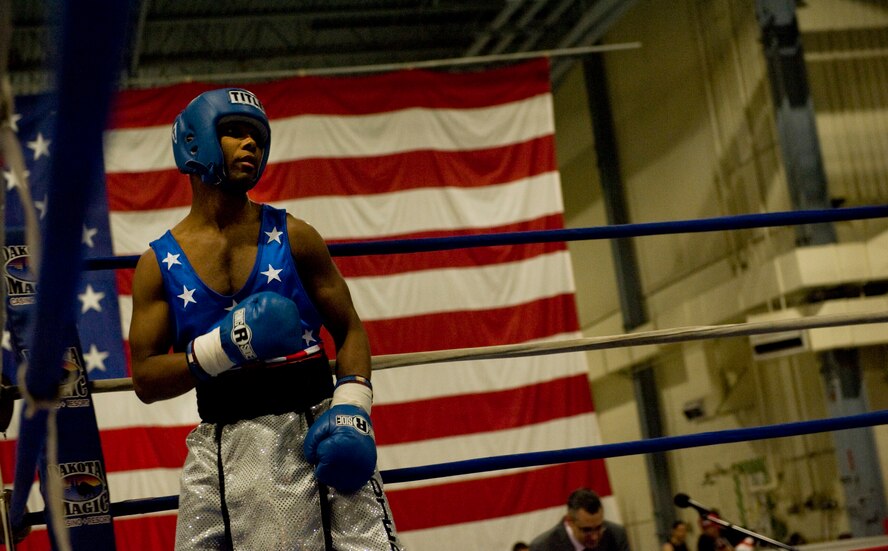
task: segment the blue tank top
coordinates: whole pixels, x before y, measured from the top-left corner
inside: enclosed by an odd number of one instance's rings
[[[154,252],[162,274],[164,287],[174,322],[175,337],[174,350],[178,352],[184,351],[188,342],[212,329],[231,308],[253,294],[262,291],[271,291],[291,299],[298,305],[303,329],[303,348],[323,347],[320,334],[321,318],[308,296],[298,275],[288,240],[286,211],[262,204],[261,222],[256,260],[251,273],[244,286],[233,295],[220,294],[205,284],[199,277],[170,231],[149,244]]]

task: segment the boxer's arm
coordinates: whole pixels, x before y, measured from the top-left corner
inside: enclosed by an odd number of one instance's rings
[[[315,229],[305,222],[288,215],[288,230],[291,248],[301,280],[314,304],[323,318],[324,325],[333,337],[336,350],[336,376],[341,377],[356,375],[369,379],[371,375],[369,340],[362,323],[354,307],[347,284],[332,260],[325,242]]]
[[[332,260],[321,236],[307,223],[289,217],[288,231],[293,255],[303,284],[321,315],[325,326],[335,341],[337,360],[336,374],[338,379],[329,410],[322,414],[310,427],[303,444],[303,451],[309,463],[315,465],[315,476],[322,483],[345,493],[355,492],[365,485],[375,472],[377,457],[374,434],[369,416],[372,403],[371,373],[369,340],[353,304],[347,285]]]
[[[161,274],[153,251],[149,250],[142,255],[136,267],[132,288],[133,308],[129,336],[134,388],[137,395],[143,402],[149,403],[178,396],[193,388],[196,381],[189,372],[184,353],[169,354],[174,339],[169,306],[166,301]]]

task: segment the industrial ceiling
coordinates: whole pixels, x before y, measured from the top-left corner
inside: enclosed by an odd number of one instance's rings
[[[386,66],[462,58],[570,49],[598,44],[608,29],[636,2],[632,0],[256,0],[248,2],[227,0],[144,0],[134,2],[121,78],[122,87],[146,87],[190,80],[241,82],[300,74],[323,74],[372,72]],[[47,88],[46,53],[52,49],[45,1],[12,0],[12,28],[8,69],[15,94],[36,93]],[[557,83],[577,57],[555,55],[552,59],[553,84]]]

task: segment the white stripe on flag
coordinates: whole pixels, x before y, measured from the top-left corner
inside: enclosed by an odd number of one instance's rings
[[[508,390],[587,373],[588,369],[584,353],[557,354],[556,360],[551,356],[536,356],[520,358],[429,364],[375,371],[373,376],[374,394],[374,404],[396,404],[441,397]],[[578,338],[580,334],[569,334],[554,337],[545,341],[573,338]]]
[[[150,211],[110,211],[109,218],[112,236],[112,247],[115,255],[123,255],[140,254],[147,250],[149,242],[158,238],[171,228],[188,214],[190,207],[177,207],[179,208],[161,209]]]
[[[291,214],[312,224],[326,240],[366,239],[370,235],[375,239],[431,230],[453,230],[469,228],[487,228],[536,219],[563,211],[558,173],[552,172],[498,185],[467,188],[427,188],[389,193],[348,197],[321,197],[271,202],[275,207],[287,209]],[[146,250],[150,241],[156,239],[188,214],[188,206],[150,211],[111,211],[110,219],[115,255],[140,254]]]
[[[379,466],[381,470],[427,465],[470,459],[539,451],[564,449],[568,447],[579,447],[599,444],[601,439],[597,424],[597,418],[594,412],[582,414],[516,428],[399,444],[379,446]],[[463,477],[448,477],[447,481],[457,481]],[[570,435],[570,444],[565,444],[565,435]],[[492,476],[490,472],[479,476]],[[471,479],[479,475],[466,475]],[[497,470],[496,475],[502,474]]]
[[[175,427],[191,425],[195,426],[200,422],[197,412],[195,391],[191,390],[183,395],[161,402],[146,404],[140,401],[133,392],[122,392],[100,393],[93,395],[96,413],[97,421],[103,429],[129,428],[137,426],[156,427]]]
[[[453,151],[487,148],[521,142],[554,133],[553,117],[549,115],[551,94],[542,94],[525,100],[489,107],[469,109],[439,109],[415,108],[378,114],[339,116],[333,115],[307,115],[271,120],[272,146],[269,164],[310,158],[325,158],[375,156],[427,149]],[[175,168],[171,147],[171,124],[156,127],[112,130],[105,134],[105,168],[108,173],[145,172]]]
[[[558,506],[516,515],[491,519],[399,533],[405,547],[410,550],[417,549],[425,551],[484,550],[508,551],[511,547],[503,547],[503,533],[514,542],[522,541],[529,544],[534,537],[553,527],[565,515],[566,506]]]
[[[387,193],[346,197],[328,196],[304,199],[272,201],[273,205],[309,222],[328,240],[344,240],[365,239],[371,235],[375,239],[425,231],[487,228],[536,219],[563,212],[559,174],[554,171],[507,183],[471,188],[451,187],[423,188]]]
[[[558,251],[520,261],[473,268],[446,268],[386,276],[356,277],[348,279],[356,309],[365,321],[391,319],[437,313],[471,311],[519,305],[538,299],[573,293],[572,282],[563,267],[568,251]]]
[[[125,500],[154,498],[180,494],[180,481],[181,469],[164,469],[158,468],[108,473],[108,485],[112,501],[117,502]]]

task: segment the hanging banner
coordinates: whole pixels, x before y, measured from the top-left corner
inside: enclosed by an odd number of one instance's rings
[[[49,502],[48,475],[55,474],[61,482],[61,498],[64,509],[64,522],[69,532],[72,551],[112,551],[116,550],[107,479],[96,418],[76,327],[58,328],[58,337],[68,344],[62,360],[63,375],[56,412],[57,459],[55,463],[49,463],[46,444],[40,449],[37,463],[41,492],[45,502]],[[28,359],[27,338],[36,296],[36,278],[30,268],[28,247],[23,245],[4,246],[4,276],[7,292],[7,325],[17,366]],[[52,530],[48,530],[53,550],[59,548]]]

